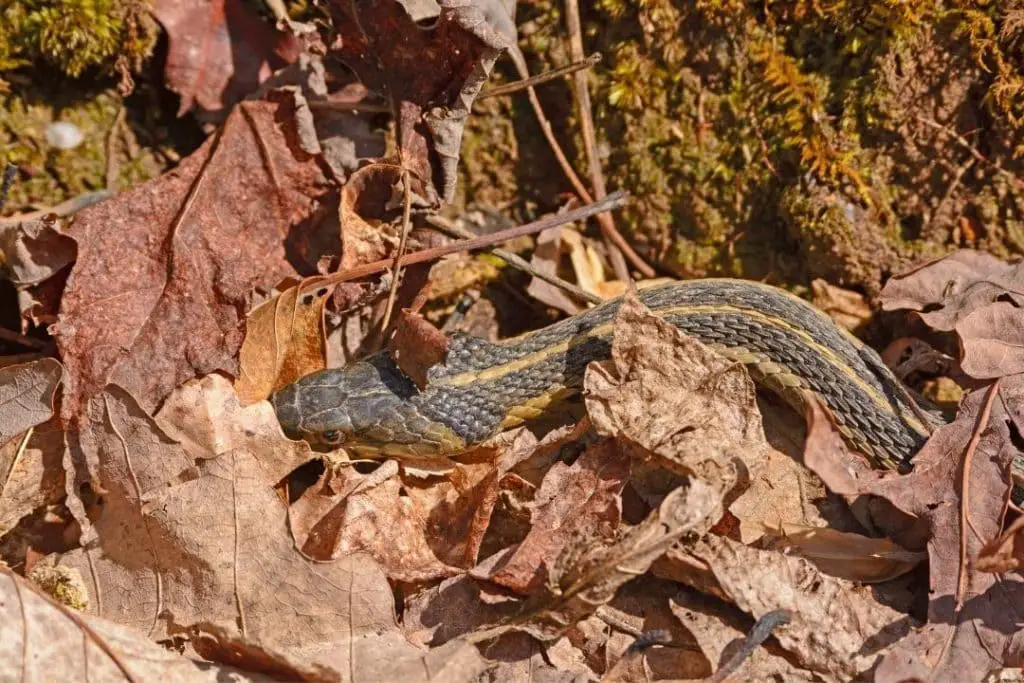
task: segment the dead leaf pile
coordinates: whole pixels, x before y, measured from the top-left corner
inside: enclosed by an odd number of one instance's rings
[[[422,310],[441,238],[421,219],[454,196],[463,127],[499,55],[515,46],[514,11],[494,0],[327,2],[315,28],[279,16],[274,26],[237,0],[195,0],[152,7],[168,36],[167,85],[211,126],[210,138],[172,171],[62,219],[53,215],[0,222],[0,266],[18,294],[14,328],[2,332],[0,363],[0,678],[361,681],[650,680],[974,680],[1021,661],[1023,527],[1009,501],[1024,419],[1024,266],[965,251],[894,278],[881,296],[887,310],[912,309],[952,362],[967,394],[955,420],[938,427],[909,474],[875,473],[849,454],[825,410],[811,402],[806,447],[788,410],[759,395],[746,371],[647,311],[630,289],[614,322],[610,356],[586,369],[582,418],[538,433],[519,427],[449,461],[355,461],[342,448],[325,454],[284,436],[266,397],[328,362],[385,346],[419,387],[448,346]],[[588,237],[555,227],[538,239],[529,297],[567,313],[584,306],[549,282],[569,264],[583,296],[618,294],[627,284],[605,278],[610,259]],[[818,301],[853,328],[869,316],[864,300],[818,282]],[[525,225],[519,236],[560,223]],[[388,270],[378,283],[352,282]],[[385,132],[380,112],[396,123]]]

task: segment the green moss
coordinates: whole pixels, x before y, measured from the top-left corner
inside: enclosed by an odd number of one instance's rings
[[[47,63],[69,77],[79,77],[89,68],[116,69],[125,74],[138,67],[150,53],[155,43],[156,31],[145,4],[137,0],[22,0],[7,5],[0,15],[0,72],[35,64]]]

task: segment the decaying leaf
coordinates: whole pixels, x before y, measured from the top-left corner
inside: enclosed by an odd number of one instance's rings
[[[397,314],[394,326],[394,332],[388,339],[388,348],[392,358],[405,375],[412,379],[421,390],[427,386],[428,373],[431,367],[444,362],[448,347],[448,337],[420,314],[407,309],[403,309]]]
[[[271,393],[303,376],[324,368],[326,361],[326,344],[323,319],[324,306],[333,288],[329,286],[317,287],[320,277],[307,279],[265,302],[251,312],[246,321],[246,333],[239,354],[236,390],[241,401],[246,404],[266,399]]]
[[[83,548],[60,556],[60,564],[75,568],[87,579],[91,613],[134,627],[154,638],[166,637],[201,622],[210,622],[260,640],[268,646],[285,651],[317,643],[336,642],[339,634],[352,634],[355,623],[362,631],[394,628],[392,597],[383,572],[367,555],[352,555],[327,564],[309,561],[295,551],[286,520],[286,509],[269,482],[281,477],[282,460],[265,451],[275,445],[257,432],[247,441],[252,425],[236,425],[225,436],[226,451],[210,454],[202,446],[202,429],[192,429],[188,445],[173,440],[124,390],[113,386],[89,402],[88,418],[72,447],[76,459],[92,463],[94,481],[103,498],[89,509],[92,530]],[[276,429],[265,403],[244,410],[265,408],[265,430]],[[292,448],[288,440],[278,439],[277,448]],[[197,451],[213,457],[197,458]]]
[[[45,218],[0,224],[0,273],[18,289],[40,284],[74,261],[76,253],[75,242],[63,234],[57,221]]]
[[[450,464],[446,473],[425,479],[390,461],[368,474],[362,474],[345,462],[336,463],[328,475],[305,493],[292,509],[291,516],[295,537],[303,551],[313,558],[324,560],[364,551],[378,560],[391,579],[413,582],[447,577],[473,565],[497,496],[500,471],[491,460],[484,459],[478,462]]]
[[[52,329],[71,381],[62,408],[65,419],[72,417],[110,381],[124,387],[150,410],[182,381],[220,369],[236,373],[236,356],[242,342],[244,313],[254,287],[269,289],[284,277],[296,274],[285,258],[284,241],[290,231],[314,214],[316,203],[330,188],[317,160],[292,144],[295,101],[284,98],[279,102],[248,102],[236,108],[219,132],[174,171],[78,213],[67,233],[78,243],[78,258],[62,300],[60,320]]]
[[[341,0],[333,0],[329,5],[338,35],[331,47],[334,54],[354,70],[365,85],[394,103],[394,113],[399,129],[399,146],[404,166],[446,200],[452,201],[456,188],[456,171],[463,130],[474,100],[487,79],[500,51],[512,47],[516,28],[501,6],[492,12],[486,3],[447,0],[418,5],[427,13],[410,11],[416,4],[394,0],[357,5]]]
[[[980,571],[998,573],[1013,571],[1019,569],[1024,563],[1024,537],[1022,533],[1024,529],[1024,517],[1019,517],[1008,526],[1000,536],[987,543],[980,551],[975,566]]]
[[[756,619],[775,609],[789,609],[792,613],[791,623],[774,631],[775,639],[807,668],[831,680],[847,680],[871,667],[878,659],[881,649],[911,629],[912,623],[908,617],[876,602],[868,589],[857,590],[848,582],[822,574],[804,559],[753,549],[722,537],[709,535],[687,552],[705,564],[729,600]]]
[[[276,29],[249,10],[241,0],[158,0],[151,11],[167,32],[169,45],[165,74],[168,87],[182,97],[178,112],[181,116],[196,106],[207,112],[222,116],[237,102],[252,92],[276,69],[284,66],[298,57],[299,43],[293,35]]]
[[[961,368],[966,374],[979,379],[992,379],[1024,372],[1024,312],[1016,305],[1001,301],[996,302],[969,312],[958,320],[955,327],[962,349]]]
[[[723,494],[738,484],[748,485],[750,474],[762,468],[768,448],[761,425],[754,386],[743,366],[725,359],[645,309],[634,294],[627,294],[616,318],[611,361],[590,364],[584,381],[588,414],[599,433],[615,437],[654,456],[666,469],[686,473],[695,472],[721,487]]]

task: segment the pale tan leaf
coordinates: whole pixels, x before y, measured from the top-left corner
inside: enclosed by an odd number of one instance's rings
[[[354,555],[326,564],[309,561],[296,552],[287,524],[285,506],[271,487],[283,459],[265,451],[276,444],[263,436],[272,426],[257,427],[251,441],[226,440],[232,447],[204,459],[196,459],[198,437],[188,448],[172,439],[122,389],[112,387],[89,403],[89,421],[84,423],[78,448],[93,464],[97,484],[103,492],[102,503],[90,517],[96,542],[61,556],[60,563],[80,570],[91,597],[90,612],[138,629],[152,638],[165,637],[200,622],[220,624],[281,650],[348,637],[394,627],[392,597],[383,572],[367,555]],[[237,439],[248,430],[240,426],[229,430]],[[277,448],[292,449],[290,442],[278,438]]]
[[[0,448],[0,537],[4,536],[24,517],[44,506],[58,503],[65,494],[65,478],[63,466],[64,436],[57,417],[53,417],[46,422],[35,427],[27,443],[21,438],[12,439]]]
[[[198,662],[155,644],[138,631],[101,619],[84,615],[50,601],[22,579],[7,571],[0,571],[0,681],[61,681],[81,680],[93,683],[157,680],[173,683],[211,683],[224,680],[268,682],[276,679],[257,673],[247,673],[239,669]]]
[[[63,368],[59,362],[49,357],[32,362],[0,368],[0,446],[29,428],[47,421],[53,416],[53,395],[62,378]]]

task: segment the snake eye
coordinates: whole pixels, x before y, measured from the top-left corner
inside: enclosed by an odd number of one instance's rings
[[[342,443],[344,440],[344,434],[337,430],[329,430],[321,433],[320,437],[323,442],[328,444],[335,445]]]

